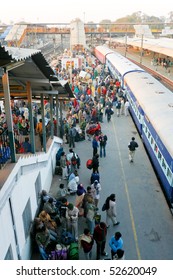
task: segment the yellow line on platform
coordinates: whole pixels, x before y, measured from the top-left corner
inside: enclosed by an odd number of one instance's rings
[[[137,235],[136,230],[134,218],[133,214],[132,207],[129,194],[128,187],[127,183],[124,169],[122,159],[119,143],[117,136],[116,128],[114,122],[113,117],[112,119],[113,129],[115,137],[116,144],[118,149],[118,154],[123,177],[124,185],[125,190],[127,199],[128,205],[130,216],[132,228],[135,244],[137,256],[138,256],[138,260],[141,260],[141,256],[139,248]]]

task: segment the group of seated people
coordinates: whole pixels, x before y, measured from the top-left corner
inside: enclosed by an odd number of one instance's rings
[[[62,228],[61,227],[61,223],[64,216],[65,218],[66,207],[68,206],[68,202],[66,198],[64,197],[55,198],[47,193],[44,189],[41,194],[41,198],[42,204],[41,210],[38,215],[34,220],[33,223],[33,228],[32,233],[34,240],[35,240],[40,253],[40,255],[43,260],[47,260],[49,256],[50,251],[54,249],[55,249],[56,244],[60,242],[61,232]]]

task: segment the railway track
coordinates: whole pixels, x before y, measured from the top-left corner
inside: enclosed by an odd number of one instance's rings
[[[173,91],[173,81],[172,81],[163,75],[159,73],[144,65],[142,65],[133,59],[129,58],[127,58],[131,61],[136,64],[147,72],[151,74],[152,76],[158,80],[166,87],[170,90]]]

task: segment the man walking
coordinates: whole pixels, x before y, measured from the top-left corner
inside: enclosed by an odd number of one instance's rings
[[[102,132],[98,139],[100,144],[100,158],[102,158],[102,154],[105,158],[106,156],[106,149],[107,139],[107,135],[104,135]]]
[[[135,137],[132,137],[130,142],[128,146],[129,150],[129,161],[132,162],[134,161],[134,157],[136,148],[138,148],[138,144],[135,140]]]

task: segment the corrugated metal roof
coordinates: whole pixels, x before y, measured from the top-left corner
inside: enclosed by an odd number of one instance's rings
[[[25,60],[35,54],[41,52],[40,50],[31,49],[19,48],[11,47],[1,46],[0,44],[0,67],[1,67],[13,61],[18,61]]]
[[[9,55],[11,55],[13,59],[17,60],[15,61],[24,60],[28,58],[37,53],[39,53],[42,51],[35,49],[20,48],[12,47],[5,47],[5,50],[8,51]]]
[[[8,70],[10,90],[11,94],[15,93],[19,93],[19,95],[15,96],[20,98],[21,93],[26,93],[26,82],[29,81],[31,85],[33,95],[37,95],[39,96],[42,94],[46,95],[49,94],[61,94],[65,97],[74,97],[72,92],[69,86],[61,84],[56,76],[54,71],[48,63],[44,57],[40,50],[27,49],[23,48],[8,47],[4,47],[0,45],[0,67],[5,68]],[[0,92],[3,92],[2,79],[0,79]]]

